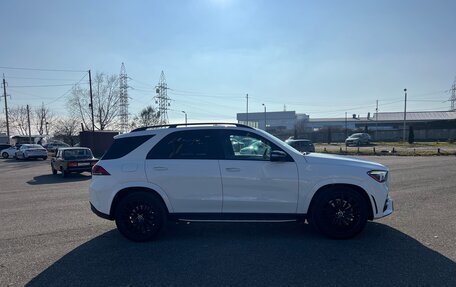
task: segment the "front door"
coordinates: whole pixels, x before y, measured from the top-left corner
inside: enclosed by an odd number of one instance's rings
[[[223,213],[287,213],[292,214],[296,213],[298,197],[298,174],[297,165],[289,155],[285,161],[277,162],[270,161],[270,154],[271,150],[282,150],[274,144],[256,133],[236,130],[226,130],[222,132],[222,139],[226,159],[220,160],[220,168],[222,176],[223,190]]]

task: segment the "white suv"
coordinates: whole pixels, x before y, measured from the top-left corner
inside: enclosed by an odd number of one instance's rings
[[[90,187],[90,201],[92,210],[101,217],[115,221],[118,229],[124,236],[133,241],[145,241],[153,239],[164,226],[168,219],[191,221],[301,221],[305,219],[323,234],[333,238],[350,238],[362,231],[367,221],[387,216],[393,212],[393,202],[389,197],[388,168],[380,164],[349,158],[313,153],[304,155],[282,141],[263,131],[239,124],[211,124],[170,125],[138,128],[129,133],[116,136],[111,147],[93,168],[93,175]],[[245,148],[251,146],[258,146],[259,141],[263,149]]]

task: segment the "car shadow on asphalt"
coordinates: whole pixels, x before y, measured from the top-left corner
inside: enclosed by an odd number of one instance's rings
[[[282,224],[222,223],[198,224],[170,223],[164,236],[153,242],[143,243],[136,243],[126,240],[115,230],[107,232],[81,245],[64,256],[29,282],[26,286],[456,286],[456,263],[398,230],[379,223],[370,223],[362,234],[350,240],[330,240],[314,232],[307,224],[286,223]]]
[[[66,176],[68,177],[63,178],[59,172],[57,175],[49,174],[42,175],[36,176],[31,180],[27,181],[27,184],[33,185],[50,184],[56,184],[66,182],[73,182],[90,180],[92,178],[91,177],[90,173],[77,174],[70,174]]]

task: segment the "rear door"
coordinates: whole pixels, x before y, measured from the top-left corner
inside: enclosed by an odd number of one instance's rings
[[[270,161],[270,154],[271,150],[276,150],[283,151],[277,146],[261,136],[254,133],[240,130],[224,130],[221,137],[226,159],[220,160],[220,169],[222,174],[223,192],[223,213],[283,213],[292,214],[296,213],[298,197],[298,171],[297,166],[289,154],[285,161],[277,162]],[[239,152],[235,150],[233,143],[238,142],[252,142],[256,142],[260,141],[262,146],[261,153],[251,148],[249,153],[247,148],[243,149]]]
[[[222,154],[222,150],[218,141],[218,130],[186,130],[174,132],[166,136],[157,144],[152,149],[147,155],[146,166],[146,172],[149,182],[157,185],[166,192],[176,213],[220,213],[222,208],[222,189],[220,169],[218,160]]]

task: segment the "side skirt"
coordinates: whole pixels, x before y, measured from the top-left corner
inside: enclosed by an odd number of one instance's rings
[[[170,213],[168,216],[170,220],[182,221],[201,222],[285,222],[302,221],[306,219],[306,214],[283,214],[249,213]]]

